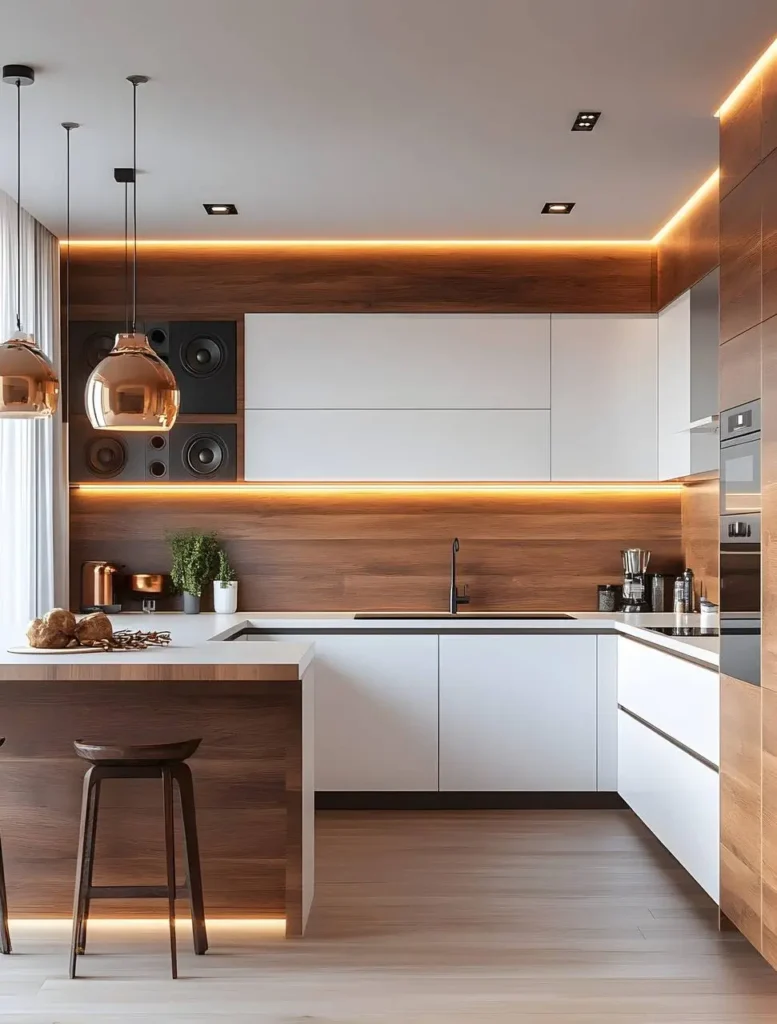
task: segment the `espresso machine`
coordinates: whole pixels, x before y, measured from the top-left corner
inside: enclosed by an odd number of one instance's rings
[[[642,549],[627,549],[621,551],[624,576],[621,611],[628,613],[638,613],[650,611],[651,606],[647,589],[648,585],[647,570],[651,553]]]

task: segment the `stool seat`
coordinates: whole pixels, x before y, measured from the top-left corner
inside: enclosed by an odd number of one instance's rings
[[[94,765],[113,766],[154,766],[185,761],[195,753],[201,742],[201,738],[194,738],[170,743],[131,745],[110,742],[101,743],[78,740],[73,743],[78,756]]]

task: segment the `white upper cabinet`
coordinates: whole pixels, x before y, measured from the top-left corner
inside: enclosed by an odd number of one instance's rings
[[[548,409],[550,404],[550,315],[336,314],[248,314],[245,318],[245,404],[247,409],[369,409],[461,410],[470,409]]]
[[[245,478],[257,481],[437,481],[504,481],[549,479],[549,412],[535,410],[247,410],[245,416]]]
[[[690,291],[687,291],[658,314],[658,476],[663,480],[690,474],[691,456],[691,435],[688,429],[691,421],[691,361],[690,357],[691,319]]]
[[[655,316],[553,315],[551,319],[551,475],[554,480],[606,481],[611,480],[656,480],[658,475],[657,424],[657,320]]]

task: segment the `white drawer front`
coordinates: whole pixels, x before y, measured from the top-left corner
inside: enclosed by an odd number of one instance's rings
[[[247,410],[245,416],[245,476],[247,480],[284,481],[479,481],[549,480],[550,471],[549,436],[549,411],[513,410]]]
[[[719,765],[719,677],[717,671],[701,667],[624,637],[618,639],[618,703],[716,765]]]
[[[623,711],[619,711],[618,734],[618,792],[637,815],[689,873],[715,901],[719,902],[719,774],[632,718]]]

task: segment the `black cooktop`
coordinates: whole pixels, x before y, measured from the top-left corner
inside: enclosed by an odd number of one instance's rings
[[[679,626],[667,627],[644,627],[650,631],[673,637],[716,637],[720,636],[718,627]]]

